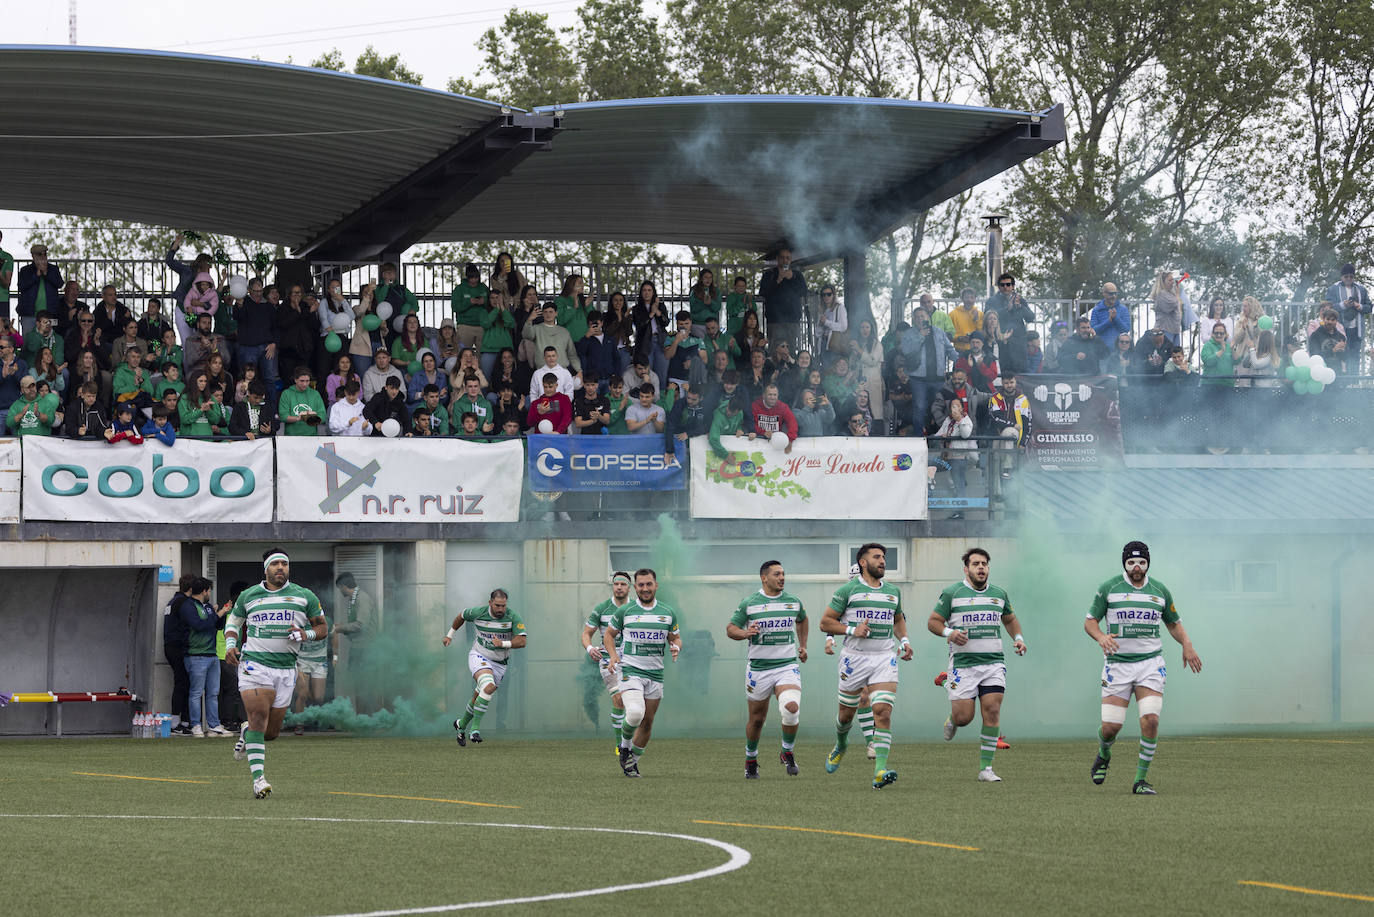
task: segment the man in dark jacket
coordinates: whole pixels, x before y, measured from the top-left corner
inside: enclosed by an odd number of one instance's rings
[[[36,313],[57,304],[63,283],[59,269],[48,261],[48,253],[45,244],[39,243],[31,246],[31,263],[20,268],[18,275],[19,299],[17,311],[21,334],[27,336],[34,328]]]
[[[243,367],[254,364],[259,368],[259,376],[274,386],[279,376],[275,324],[275,307],[263,297],[263,281],[256,277],[249,281],[246,299],[233,307],[234,318],[238,325],[236,348],[236,363],[241,373]]]
[[[686,442],[690,437],[708,434],[713,416],[704,402],[702,390],[698,387],[690,387],[684,397],[677,400],[668,415],[664,433],[664,456],[675,456],[674,440]]]
[[[78,395],[65,414],[62,433],[65,437],[86,440],[99,440],[104,438],[104,433],[110,424],[107,410],[97,403],[99,394],[99,385],[93,381],[81,384]]]
[[[229,431],[232,436],[244,436],[250,439],[274,435],[278,427],[275,404],[267,398],[266,384],[261,379],[254,379],[248,387],[246,400],[235,405],[231,413]]]
[[[397,420],[403,432],[411,430],[411,421],[404,394],[401,390],[400,381],[396,376],[387,376],[383,390],[375,394],[367,403],[363,411],[364,418],[372,424],[372,436],[384,436],[381,427],[388,418]]]
[[[1169,360],[1173,345],[1162,328],[1156,327],[1146,334],[1133,346],[1133,372],[1142,375],[1164,376],[1165,365]]]
[[[182,602],[193,601],[190,597],[193,586],[198,577],[192,574],[184,574],[180,579],[177,593],[172,596],[166,607],[163,620],[163,636],[164,656],[171,669],[173,684],[171,703],[171,713],[179,718],[179,725],[172,729],[172,735],[187,736],[192,735],[189,721],[189,674],[185,662],[189,641],[188,631],[180,613]]]
[[[1349,349],[1346,334],[1341,326],[1339,313],[1333,308],[1327,307],[1320,313],[1320,325],[1308,336],[1307,349],[1310,354],[1322,356],[1327,365],[1339,371],[1343,370],[1343,362]]]
[[[585,336],[574,343],[575,350],[580,361],[584,377],[583,385],[586,386],[585,374],[592,371],[599,381],[599,393],[604,394],[612,375],[616,374],[617,341],[603,334],[603,322],[600,313],[592,312],[587,318],[588,329]]]
[[[776,252],[776,268],[766,271],[760,281],[759,293],[763,301],[767,336],[772,343],[785,342],[794,350],[799,346],[804,298],[807,292],[807,286],[801,271],[791,268],[792,252],[789,245],[784,245]]]
[[[1101,339],[1097,337],[1087,316],[1079,316],[1076,325],[1076,333],[1065,341],[1059,351],[1059,372],[1071,375],[1100,375],[1102,363],[1107,356],[1107,348]]]
[[[1012,335],[998,347],[1000,366],[1011,372],[1025,372],[1027,368],[1026,336],[1027,325],[1035,321],[1035,315],[1020,293],[1016,291],[1016,281],[1013,275],[1004,272],[997,280],[998,292],[988,299],[985,305],[985,310],[998,312],[1001,330]]]

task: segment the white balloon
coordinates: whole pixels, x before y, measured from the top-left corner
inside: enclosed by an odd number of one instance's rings
[[[456,357],[449,357],[444,361],[443,366],[446,373],[452,373],[458,362],[458,358]]]
[[[346,334],[352,330],[354,316],[351,310],[347,310],[342,312],[332,313],[331,323],[334,330],[339,333]]]
[[[395,437],[399,435],[401,431],[401,426],[398,420],[394,418],[390,418],[382,422],[380,428],[384,436],[389,437]]]
[[[1335,381],[1336,375],[1334,368],[1327,366],[1321,368],[1313,373],[1313,378],[1324,384],[1331,384]]]
[[[1313,369],[1322,368],[1326,366],[1324,359],[1320,354],[1316,355],[1310,355],[1307,365]]]
[[[232,275],[228,278],[229,290],[230,296],[235,299],[241,299],[245,298],[247,291],[247,278],[241,275]]]
[[[539,421],[538,428],[539,432],[546,434],[551,433],[554,429],[551,421],[547,419]]]
[[[786,433],[782,431],[778,431],[771,435],[769,442],[771,446],[779,450],[784,450],[789,445],[790,441]]]
[[[417,352],[415,356],[415,362],[418,364],[422,359],[425,354],[429,354],[433,355],[433,351],[428,347],[422,347]]]
[[[394,318],[392,322],[393,330],[398,333],[403,331],[405,316],[403,315],[399,315]]]
[[[1299,367],[1308,365],[1311,358],[1306,350],[1297,350],[1292,356],[1292,364]]]
[[[375,311],[379,318],[384,322],[391,318],[394,310],[392,304],[386,301],[377,304]]]

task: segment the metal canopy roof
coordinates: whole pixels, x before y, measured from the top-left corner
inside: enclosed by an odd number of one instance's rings
[[[896,100],[813,97],[699,97],[601,102],[539,108],[532,115],[546,128],[522,155],[479,157],[513,112],[496,104],[393,82],[290,65],[148,51],[73,47],[0,46],[0,91],[14,115],[0,145],[0,199],[9,208],[71,213],[202,229],[306,246],[316,258],[363,258],[400,243],[515,238],[651,241],[763,250],[787,236],[801,255],[836,254],[861,247],[893,224],[1041,152],[1064,138],[1062,108],[1025,112]],[[374,240],[360,239],[373,213],[385,213],[392,224]],[[416,214],[409,235],[393,224],[408,207]]]

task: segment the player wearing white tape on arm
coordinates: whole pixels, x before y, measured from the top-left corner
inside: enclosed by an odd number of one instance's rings
[[[664,655],[669,653],[675,662],[681,650],[678,616],[674,608],[656,599],[658,585],[655,570],[642,568],[634,573],[635,601],[618,610],[604,631],[603,644],[611,669],[621,673],[621,696],[626,714],[624,732],[631,737],[631,748],[621,751],[621,767],[626,777],[639,778],[638,764],[650,740],[654,718],[663,696]]]
[[[273,791],[265,776],[265,742],[277,737],[295,689],[297,656],[303,644],[326,639],[327,625],[319,598],[310,590],[289,582],[290,562],[286,552],[273,547],[264,553],[264,581],[241,592],[227,617],[225,631],[225,662],[237,666],[240,693],[247,716],[233,753],[236,759],[248,758],[255,798],[264,799]]]
[[[992,767],[1000,730],[1000,712],[1006,686],[1006,669],[1001,631],[1004,626],[1012,636],[1016,655],[1025,655],[1026,647],[1019,624],[1006,591],[989,583],[990,554],[982,548],[972,547],[963,554],[964,580],[943,590],[928,620],[929,632],[946,639],[949,645],[949,661],[946,687],[951,703],[951,713],[944,726],[944,739],[950,741],[959,727],[972,722],[976,696],[981,713],[979,782],[1002,782]]]
[[[782,742],[780,760],[789,775],[796,776],[799,771],[793,753],[800,720],[801,685],[800,664],[806,661],[809,624],[801,600],[785,590],[785,572],[779,560],[769,560],[762,564],[760,570],[761,588],[741,601],[725,630],[729,639],[748,641],[748,660],[746,670],[746,693],[747,705],[745,778],[758,778],[757,748],[772,697],[777,695],[782,725]]]
[[[461,717],[454,721],[458,746],[466,746],[469,739],[479,745],[483,740],[480,730],[482,720],[506,672],[511,650],[526,647],[527,639],[524,622],[518,613],[508,608],[508,593],[499,587],[490,593],[488,605],[463,609],[453,620],[451,628],[442,640],[443,647],[448,647],[459,629],[466,622],[471,622],[476,633],[468,655],[469,668],[475,683],[475,689]]]
[[[1131,694],[1137,698],[1141,735],[1138,763],[1132,793],[1139,795],[1157,795],[1145,778],[1156,749],[1163,690],[1167,676],[1159,632],[1161,623],[1182,647],[1183,666],[1199,674],[1203,665],[1179,619],[1171,593],[1164,584],[1149,577],[1150,557],[1148,546],[1137,540],[1124,546],[1121,559],[1126,574],[1110,578],[1099,587],[1085,622],[1084,631],[1097,642],[1106,657],[1102,674],[1102,709],[1098,751],[1090,774],[1095,785],[1104,783],[1111,760],[1111,747],[1125,720]]]
[[[597,665],[600,676],[610,695],[612,708],[611,717],[613,731],[617,744],[616,753],[630,748],[630,739],[624,735],[625,707],[620,698],[620,674],[609,667],[609,659],[604,649],[604,632],[616,613],[628,604],[631,579],[627,572],[617,570],[612,576],[612,597],[599,603],[587,617],[581,635],[581,640],[584,650]]]

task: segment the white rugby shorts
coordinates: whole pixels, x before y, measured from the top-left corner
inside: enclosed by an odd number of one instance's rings
[[[838,669],[838,693],[857,693],[864,688],[875,684],[888,683],[897,684],[899,680],[897,658],[895,654],[876,653],[870,654],[841,652]]]
[[[255,661],[241,660],[238,669],[238,683],[240,691],[256,689],[268,689],[274,691],[273,708],[287,708],[291,703],[294,695],[297,669],[282,669],[269,667]]]
[[[770,669],[757,670],[747,667],[745,680],[747,700],[752,701],[765,700],[773,696],[779,686],[794,686],[800,690],[801,684],[800,668],[798,664],[790,664]]]
[[[1004,662],[997,662],[956,668],[951,667],[945,684],[949,700],[953,701],[974,698],[980,695],[979,686],[1006,688],[1006,667]]]
[[[1135,687],[1139,686],[1162,694],[1167,680],[1167,673],[1163,655],[1136,662],[1117,662],[1105,661],[1101,680],[1103,697],[1130,698]]]

